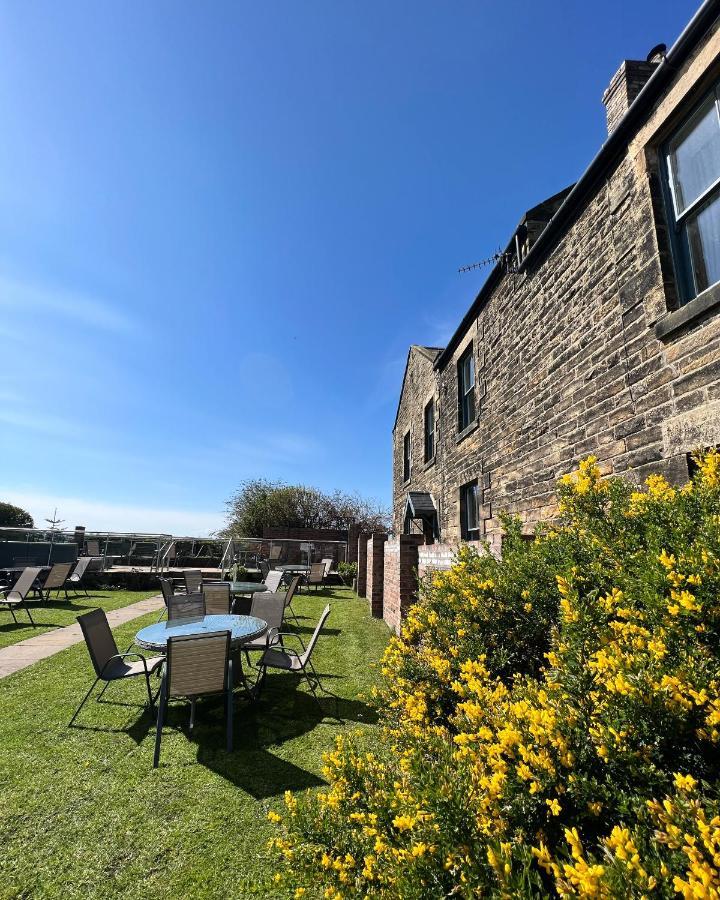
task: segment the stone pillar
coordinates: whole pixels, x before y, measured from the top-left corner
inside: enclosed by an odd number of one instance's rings
[[[364,532],[360,532],[357,542],[356,559],[358,565],[357,580],[357,593],[359,597],[366,597],[367,573],[367,545],[368,535]]]
[[[395,632],[399,633],[402,620],[405,616],[410,605],[416,601],[418,594],[418,554],[423,545],[423,537],[419,535],[400,535],[384,545],[384,574],[383,617],[386,622]]]
[[[372,615],[379,618],[383,617],[384,558],[384,547],[389,535],[382,533],[373,533],[367,540],[367,571],[366,594],[369,601]]]

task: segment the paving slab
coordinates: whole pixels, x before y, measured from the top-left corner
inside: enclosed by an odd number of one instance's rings
[[[82,641],[83,637],[79,624],[76,623],[40,634],[4,648],[0,649],[0,678],[10,675]],[[113,628],[155,611],[160,611],[164,605],[162,596],[158,595],[108,612],[107,616],[109,624]]]

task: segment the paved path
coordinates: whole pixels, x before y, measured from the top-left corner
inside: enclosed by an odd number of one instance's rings
[[[49,657],[75,644],[82,642],[83,638],[79,624],[75,623],[71,625],[40,634],[0,650],[0,679],[23,669],[42,659]],[[163,606],[162,596],[158,595],[108,612],[107,615],[110,626],[115,627],[154,611],[159,611]]]

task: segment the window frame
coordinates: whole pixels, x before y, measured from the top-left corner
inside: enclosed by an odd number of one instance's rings
[[[403,483],[407,483],[411,479],[412,465],[412,454],[411,431],[409,430],[403,435]]]
[[[693,126],[699,122],[709,105],[714,108],[720,129],[720,81],[705,93],[693,108],[660,146],[661,180],[673,265],[677,281],[679,306],[683,307],[701,295],[720,284],[720,279],[700,289],[698,287],[688,232],[688,223],[691,218],[696,218],[703,210],[720,197],[720,177],[716,178],[701,194],[679,212],[678,192],[678,181],[673,160],[674,154],[673,146],[677,146],[684,137],[691,133]]]
[[[435,405],[435,399],[433,396],[425,405],[423,412],[424,438],[424,462],[428,463],[435,458],[436,450],[436,443],[437,421]],[[428,412],[430,409],[432,416],[432,429],[428,430]]]
[[[480,491],[478,478],[476,478],[460,486],[460,523],[461,539],[465,541],[474,541],[480,539]],[[475,527],[471,529],[469,514],[471,504],[467,503],[470,496],[474,499]]]
[[[462,433],[477,420],[477,411],[475,399],[475,389],[477,381],[473,342],[471,341],[459,358],[457,364],[458,425],[458,432]],[[470,365],[471,385],[466,387],[464,376],[465,364],[469,359]],[[472,409],[472,416],[468,407],[471,403]]]

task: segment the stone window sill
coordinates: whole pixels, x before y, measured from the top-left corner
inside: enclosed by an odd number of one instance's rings
[[[436,456],[434,456],[430,459],[424,464],[423,471],[424,472],[431,468],[431,467],[435,465],[436,461]]]
[[[461,443],[466,437],[477,429],[478,425],[478,420],[476,417],[463,431],[459,433],[456,439],[456,444]]]
[[[409,485],[412,479],[412,476],[410,476],[410,477],[402,482],[402,487],[405,487]]]
[[[686,327],[713,310],[720,312],[720,283],[712,286],[704,291],[692,300],[677,310],[670,312],[655,324],[655,334],[660,339],[670,338],[676,332]]]

